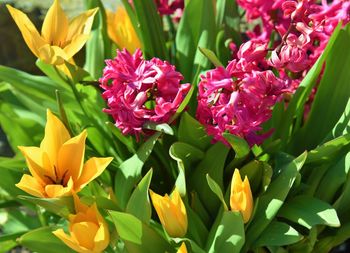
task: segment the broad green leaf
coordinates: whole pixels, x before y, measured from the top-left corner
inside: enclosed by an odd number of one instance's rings
[[[223,136],[229,143],[236,153],[235,158],[239,159],[243,159],[247,157],[250,151],[250,148],[247,142],[243,139],[239,137],[228,133],[224,133]]]
[[[314,248],[314,252],[331,252],[333,248],[343,243],[350,238],[350,224],[348,221],[346,224],[342,224],[342,226],[336,230],[334,235],[330,235],[324,238],[319,239],[316,243]]]
[[[143,126],[144,129],[147,129],[156,131],[170,135],[174,135],[174,131],[173,130],[169,125],[165,123],[159,124],[152,122],[146,122]]]
[[[289,103],[287,109],[284,113],[283,119],[280,120],[278,125],[274,125],[273,127],[275,131],[273,135],[274,138],[281,138],[283,144],[286,144],[288,142],[293,130],[292,126],[296,116],[297,118],[297,122],[300,122],[303,116],[303,112],[304,106],[311,92],[317,81],[322,70],[323,65],[329,53],[334,50],[333,46],[338,37],[341,28],[341,24],[339,24],[333,33],[325,49],[322,54],[317,61],[309,71],[299,86],[292,99]]]
[[[328,162],[335,158],[342,150],[348,149],[348,145],[350,144],[350,133],[327,142],[316,148],[308,153],[308,158],[307,156],[306,164],[322,164],[326,162]]]
[[[178,164],[181,163],[185,166],[183,167],[186,168],[190,169],[190,167],[204,158],[205,153],[198,148],[183,142],[176,142],[171,145],[171,146],[169,150],[169,153],[171,157],[172,158],[178,162]]]
[[[218,197],[221,202],[223,206],[225,211],[229,210],[228,209],[227,205],[226,205],[224,197],[221,189],[219,185],[207,174],[206,176],[207,180],[207,182],[210,188],[214,194]]]
[[[221,220],[217,228],[215,233],[214,240],[211,244],[207,245],[207,252],[212,253],[220,252],[221,253],[239,253],[244,243],[245,239],[244,224],[240,213],[238,212],[224,211]]]
[[[333,227],[339,227],[340,223],[336,212],[332,206],[327,203],[315,198],[301,195],[290,200],[282,206],[277,216],[285,218],[301,225],[309,229],[316,225],[325,225]]]
[[[280,173],[271,183],[264,194],[262,194],[259,198],[258,206],[256,208],[256,212],[247,230],[246,235],[246,243],[245,248],[247,249],[251,247],[257,239],[258,239],[274,218],[283,204],[289,192],[292,187],[297,176],[306,159],[306,152],[301,155],[293,160],[293,161],[282,167],[274,169],[276,171],[280,170]]]
[[[208,60],[198,51],[198,46],[210,49],[214,49],[216,27],[214,19],[208,17],[214,17],[214,8],[212,0],[190,0],[186,6],[179,24],[178,30],[176,34],[177,60],[180,72],[184,75],[186,82],[192,81],[197,72],[197,67],[209,67],[210,65]]]
[[[51,198],[37,198],[29,196],[25,196],[21,195],[22,196],[18,196],[19,199],[27,201],[36,205],[38,205],[42,207],[46,210],[56,214],[63,217],[68,217],[69,214],[74,213],[74,209],[73,200],[71,197]]]
[[[157,57],[163,60],[168,60],[168,56],[165,45],[165,40],[161,20],[160,16],[157,10],[155,2],[152,0],[134,0],[133,2],[135,13],[137,17],[139,30],[142,38],[143,46],[143,51],[147,59],[148,58]]]
[[[205,246],[206,242],[209,232],[207,228],[202,221],[197,213],[186,203],[185,204],[186,210],[188,218],[188,228],[187,232],[186,237],[193,239],[199,246],[203,248]]]
[[[211,138],[207,135],[204,128],[198,121],[193,118],[186,112],[182,115],[181,119],[178,134],[179,141],[186,143],[187,143],[200,149],[204,151],[209,147]]]
[[[43,227],[38,229],[30,231],[19,238],[19,243],[30,250],[34,252],[41,253],[55,253],[59,252],[72,253],[75,252],[67,246],[58,238],[52,233],[56,229],[49,227]]]
[[[318,186],[315,196],[326,202],[331,203],[338,192],[346,181],[347,176],[349,172],[350,166],[350,152],[347,153],[340,158],[336,159],[334,163],[329,166],[328,167]]]
[[[211,146],[206,153],[203,159],[195,169],[192,174],[190,178],[190,183],[193,187],[195,191],[199,194],[199,197],[206,208],[213,216],[217,214],[219,203],[217,198],[210,188],[207,183],[206,175],[208,174],[218,185],[223,190],[223,172],[225,163],[229,150],[225,145],[220,142],[218,142]]]
[[[343,54],[350,49],[349,43],[350,37],[345,31],[341,30],[326,60],[326,66],[319,85],[306,123],[297,133],[291,144],[294,151],[299,152],[305,149],[315,148],[327,135],[333,128],[344,111],[350,96],[350,73],[348,70],[350,67],[350,54]],[[317,131],[315,131],[315,127],[317,127]]]
[[[265,246],[281,246],[293,244],[299,241],[304,237],[297,232],[294,228],[287,224],[282,222],[273,221],[266,229],[264,232],[254,244],[254,246],[258,247]]]
[[[138,218],[145,223],[148,224],[151,218],[151,207],[148,192],[152,176],[153,170],[152,172],[152,168],[144,177],[139,183],[138,185],[133,192],[129,200],[126,208],[126,212],[133,214],[134,216]]]
[[[110,215],[115,226],[120,239],[122,239],[128,252],[131,253],[156,253],[173,252],[170,247],[169,243],[155,231],[149,226],[145,224],[140,220],[131,214],[125,213],[120,212],[110,211]]]
[[[125,208],[130,197],[133,188],[136,183],[140,180],[141,176],[142,168],[145,162],[148,158],[151,153],[156,142],[161,133],[157,132],[146,141],[146,142],[142,144],[138,151],[132,157],[125,161],[120,165],[115,178],[115,191],[117,200],[119,204],[122,208]]]
[[[87,9],[91,9],[96,7],[100,8],[94,19],[94,21],[90,35],[90,39],[86,42],[86,59],[84,68],[96,79],[102,76],[102,72],[105,65],[104,60],[110,57],[111,47],[109,38],[107,34],[107,20],[105,10],[103,5],[100,0],[87,0],[86,5]]]

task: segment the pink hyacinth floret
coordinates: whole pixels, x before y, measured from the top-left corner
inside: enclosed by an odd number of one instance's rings
[[[263,140],[269,136],[272,131],[261,133],[263,123],[271,117],[272,110],[272,106],[279,100],[286,89],[286,83],[274,75],[271,70],[263,71],[254,70],[255,66],[239,58],[240,65],[236,60],[230,62],[226,68],[221,67],[208,71],[206,74],[201,76],[201,80],[198,86],[198,106],[196,116],[199,121],[205,126],[208,134],[213,136],[215,141],[221,141],[226,144],[228,144],[221,134],[227,132],[245,139],[252,146],[255,144],[261,144]],[[243,66],[247,67],[247,71],[241,68]]]
[[[106,60],[107,65],[104,70],[103,76],[100,80],[101,86],[104,90],[102,96],[107,102],[108,108],[103,110],[114,118],[116,126],[121,129],[123,134],[134,134],[138,138],[139,134],[144,133],[143,128],[144,124],[148,122],[159,123],[167,123],[174,114],[190,89],[190,84],[179,84],[183,77],[180,73],[176,71],[174,66],[165,61],[155,58],[148,60],[143,59],[142,53],[139,49],[132,55],[125,49],[121,51],[117,50],[117,58],[110,60]]]

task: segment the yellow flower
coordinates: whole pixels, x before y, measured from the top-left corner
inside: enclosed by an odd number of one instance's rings
[[[132,54],[136,49],[141,47],[141,44],[132,24],[130,19],[124,7],[118,7],[115,13],[107,11],[107,18],[108,34],[112,41],[116,43],[120,49],[125,48]]]
[[[177,252],[178,253],[187,253],[187,251],[186,244],[183,242]]]
[[[175,189],[171,195],[167,195],[167,194],[163,197],[157,194],[150,190],[150,194],[152,201],[153,205],[164,228],[168,234],[172,237],[182,237],[186,234],[188,225],[186,209],[178,191]]]
[[[37,197],[52,198],[70,195],[74,192],[78,192],[86,185],[101,174],[103,171],[112,160],[112,158],[90,158],[84,165],[85,141],[88,133],[85,130],[76,137],[71,138],[69,133],[61,121],[48,110],[47,113],[47,121],[45,129],[45,135],[39,147],[26,147],[22,146],[18,147],[21,151],[26,159],[27,164],[31,175],[26,174],[22,176],[21,181],[16,186],[29,194]]]
[[[7,7],[10,13],[20,30],[26,43],[35,56],[49,64],[58,65],[63,64],[64,60],[69,61],[85,44],[89,37],[94,17],[98,9],[98,8],[89,10],[69,21],[62,9],[59,3],[59,0],[54,0],[54,2],[48,11],[42,26],[41,35],[27,16],[27,15],[19,10],[7,5]]]
[[[230,206],[232,210],[241,212],[243,219],[244,223],[248,222],[251,216],[253,208],[253,199],[251,190],[249,182],[247,177],[246,175],[243,183],[238,169],[235,169],[232,179],[231,185]]]
[[[79,198],[75,195],[73,195],[74,199],[76,214],[74,215],[69,215],[69,236],[62,229],[58,229],[52,233],[61,240],[68,246],[74,250],[80,253],[100,253],[108,246],[110,238],[108,226],[99,212],[95,203],[91,207],[87,206],[80,202]]]

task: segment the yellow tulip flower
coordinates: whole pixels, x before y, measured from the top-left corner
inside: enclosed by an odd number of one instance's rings
[[[186,209],[178,191],[175,189],[171,195],[167,195],[167,194],[163,197],[157,194],[150,190],[150,194],[152,201],[153,205],[164,228],[168,234],[172,237],[182,237],[186,234],[188,225]]]
[[[248,222],[251,216],[253,208],[253,199],[251,190],[248,178],[246,175],[243,183],[238,169],[235,169],[232,179],[231,186],[230,204],[231,210],[238,211],[242,213],[244,223]]]
[[[187,253],[187,251],[186,244],[183,242],[177,252],[178,253]]]
[[[84,46],[89,37],[94,17],[98,9],[98,8],[89,10],[81,14],[70,21],[68,19],[61,7],[58,0],[54,0],[45,17],[40,34],[27,15],[19,10],[7,5],[9,12],[19,28],[26,43],[35,56],[49,64],[58,65],[62,64],[66,61],[70,61],[75,54]]]
[[[76,137],[71,138],[69,133],[61,121],[48,110],[47,113],[47,121],[45,129],[45,135],[39,147],[26,147],[22,146],[18,147],[21,151],[26,159],[27,164],[31,175],[26,174],[22,176],[21,180],[16,186],[29,194],[37,197],[52,198],[70,195],[74,192],[78,192],[86,185],[101,174],[107,166],[112,160],[112,158],[101,158],[91,157],[84,165],[85,141],[88,133],[85,130]]]
[[[72,215],[69,215],[69,235],[66,234],[63,229],[58,229],[52,233],[61,240],[68,246],[74,250],[80,253],[100,253],[108,246],[110,239],[109,231],[108,226],[98,210],[96,204],[94,204],[90,207],[82,203],[76,195],[73,195],[74,199],[76,214]]]
[[[112,41],[118,45],[118,47],[122,49],[125,48],[132,54],[136,49],[141,47],[141,44],[132,24],[130,19],[124,7],[118,7],[115,13],[107,11],[107,20],[108,34]]]

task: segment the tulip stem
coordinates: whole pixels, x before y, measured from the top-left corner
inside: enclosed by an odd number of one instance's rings
[[[45,216],[43,215],[42,208],[40,206],[36,206],[36,212],[40,222],[43,227],[47,226],[47,222]]]

